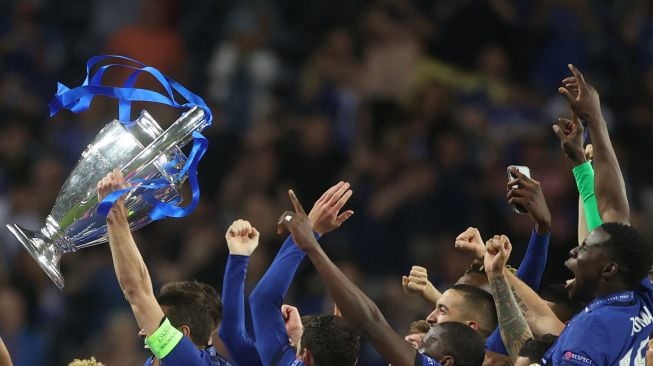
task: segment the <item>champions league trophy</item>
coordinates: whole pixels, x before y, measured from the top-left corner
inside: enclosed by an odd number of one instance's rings
[[[136,230],[159,218],[172,215],[153,212],[162,205],[173,206],[181,201],[180,194],[181,185],[190,175],[191,189],[197,190],[195,168],[205,149],[197,155],[194,145],[190,160],[180,149],[194,139],[203,139],[199,132],[211,124],[210,110],[189,103],[183,106],[169,104],[176,107],[192,107],[178,118],[165,132],[146,110],[134,122],[126,123],[115,120],[105,126],[83,152],[80,159],[61,189],[52,210],[40,231],[31,231],[14,224],[6,226],[60,289],[64,287],[64,280],[58,265],[63,254],[108,241],[105,213],[98,213],[97,183],[114,168],[119,168],[130,186],[125,201],[131,230]],[[194,203],[199,197],[199,191],[193,191]],[[113,202],[108,202],[107,212]],[[185,216],[186,212],[175,216]]]

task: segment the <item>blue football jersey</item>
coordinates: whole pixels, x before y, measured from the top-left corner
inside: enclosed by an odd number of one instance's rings
[[[547,352],[542,360],[543,365],[597,365],[642,366],[646,364],[645,356],[649,336],[653,331],[653,288],[647,277],[640,284],[636,290],[619,293],[594,300],[584,309],[571,320],[551,349]]]
[[[428,356],[422,354],[418,352],[416,358],[415,362],[415,366],[442,366],[439,362],[432,358]]]
[[[184,336],[170,353],[160,361],[162,366],[231,366],[222,356],[220,356],[212,345],[204,349],[198,349],[188,338]],[[148,366],[152,365],[154,359],[151,357],[146,361],[144,366]]]

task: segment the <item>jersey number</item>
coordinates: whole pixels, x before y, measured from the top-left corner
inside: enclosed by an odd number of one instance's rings
[[[642,341],[639,346],[635,352],[635,358],[634,363],[631,364],[632,354],[635,349],[635,347],[629,350],[623,358],[619,362],[619,366],[646,366],[645,349],[648,343],[648,338],[647,340]]]

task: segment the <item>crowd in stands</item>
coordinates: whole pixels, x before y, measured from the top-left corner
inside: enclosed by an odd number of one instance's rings
[[[47,105],[59,81],[70,86],[82,82],[86,59],[97,54],[121,54],[150,64],[205,98],[215,113],[214,125],[205,131],[211,145],[198,170],[203,199],[195,212],[186,218],[160,221],[133,233],[156,294],[164,284],[196,279],[224,295],[227,271],[233,265],[229,234],[239,218],[248,238],[255,229],[258,247],[249,253],[241,290],[248,310],[239,316],[251,341],[249,357],[260,354],[262,336],[269,295],[290,305],[274,320],[286,323],[297,314],[319,316],[300,323],[314,350],[321,327],[354,334],[349,344],[361,366],[400,365],[415,354],[411,344],[444,365],[445,358],[431,354],[436,333],[465,335],[467,345],[447,344],[448,350],[487,345],[486,359],[513,363],[520,357],[539,360],[574,313],[601,294],[582,293],[571,301],[560,285],[573,276],[563,265],[572,249],[585,239],[602,242],[607,235],[638,243],[638,238],[612,222],[629,223],[649,241],[653,235],[653,176],[646,163],[653,155],[653,9],[648,1],[544,0],[423,1],[419,0],[331,1],[13,0],[0,1],[0,227],[14,222],[31,229],[40,228],[68,174],[96,133],[117,115],[116,103],[99,99],[86,114],[61,113],[49,119]],[[162,318],[141,322],[116,272],[113,246],[100,245],[65,255],[61,261],[67,286],[60,292],[8,230],[0,229],[0,335],[16,365],[62,365],[74,359],[94,357],[105,365],[141,365],[150,355],[137,332],[157,329]],[[329,256],[315,249],[298,204],[309,210],[333,186],[343,200],[340,222],[318,241]],[[488,317],[466,321],[476,334],[447,323],[459,321],[461,298],[493,294]],[[590,157],[596,165],[596,211],[579,206],[579,173],[571,171]],[[240,363],[234,360],[234,346],[221,331],[213,335],[216,354],[237,365],[274,364],[299,345],[300,336],[283,352]],[[592,85],[601,93],[600,115],[578,115],[586,125],[584,134],[569,111],[588,112],[577,92]],[[298,271],[279,288],[273,260],[280,250]],[[154,105],[142,105],[166,128],[179,113]],[[533,180],[514,173],[516,181],[507,186],[506,166],[528,165]],[[594,144],[593,157],[577,150],[578,137]],[[515,199],[527,210],[524,216],[512,212]],[[591,350],[570,354],[581,364]],[[610,148],[595,140],[610,133]],[[119,82],[124,74],[109,74],[106,82]],[[612,145],[619,159],[616,171],[610,156]],[[520,277],[538,296],[515,284]],[[647,263],[647,252],[629,254]],[[642,349],[636,347],[629,356],[636,362]],[[517,286],[512,303],[505,288]],[[342,317],[332,317],[335,299]],[[513,310],[515,305],[524,312],[522,322]],[[585,83],[568,63],[583,71]],[[435,330],[418,320],[441,324]],[[618,359],[605,359],[593,364],[610,364]],[[540,299],[555,305],[546,311]],[[505,333],[501,319],[513,325]],[[565,350],[554,347],[553,359]],[[511,185],[527,191],[516,195]],[[563,340],[575,341],[568,330]]]

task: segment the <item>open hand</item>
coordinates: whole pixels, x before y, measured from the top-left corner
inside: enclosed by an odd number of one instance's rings
[[[559,118],[553,126],[554,131],[561,143],[561,147],[564,153],[572,162],[576,166],[582,164],[587,160],[583,148],[583,134],[584,128],[582,124],[573,112],[572,113],[571,120],[564,118]]]
[[[598,120],[602,119],[599,94],[590,84],[586,82],[581,72],[572,65],[570,63],[568,66],[573,75],[562,80],[563,86],[557,89],[568,101],[574,113],[586,123],[593,123]]]
[[[251,256],[257,247],[259,242],[259,232],[246,220],[239,219],[239,220],[234,221],[227,231],[225,235],[230,255],[236,255]]]
[[[507,183],[507,188],[508,192],[506,196],[509,204],[517,204],[521,206],[526,210],[533,220],[536,227],[536,231],[541,235],[549,232],[551,224],[551,215],[539,182],[526,176],[515,169],[510,171],[516,178]],[[517,185],[517,189],[512,187]]]
[[[289,189],[288,194],[295,211],[285,211],[278,220],[277,227],[278,234],[281,234],[285,231],[289,231],[298,247],[305,252],[319,246],[313,234],[313,229],[310,221],[304,210],[293,191]]]
[[[346,203],[353,193],[350,189],[350,184],[346,182],[340,182],[329,188],[315,203],[308,215],[313,227],[314,231],[321,235],[323,235],[337,228],[354,214],[351,209],[339,214],[339,212]]]
[[[482,259],[485,254],[485,246],[482,240],[480,233],[478,229],[473,227],[469,227],[455,238],[455,248],[459,249],[471,254],[476,259]]]
[[[486,251],[484,261],[484,268],[489,277],[496,275],[502,275],[511,252],[512,248],[509,238],[505,235],[496,235],[486,242]]]

